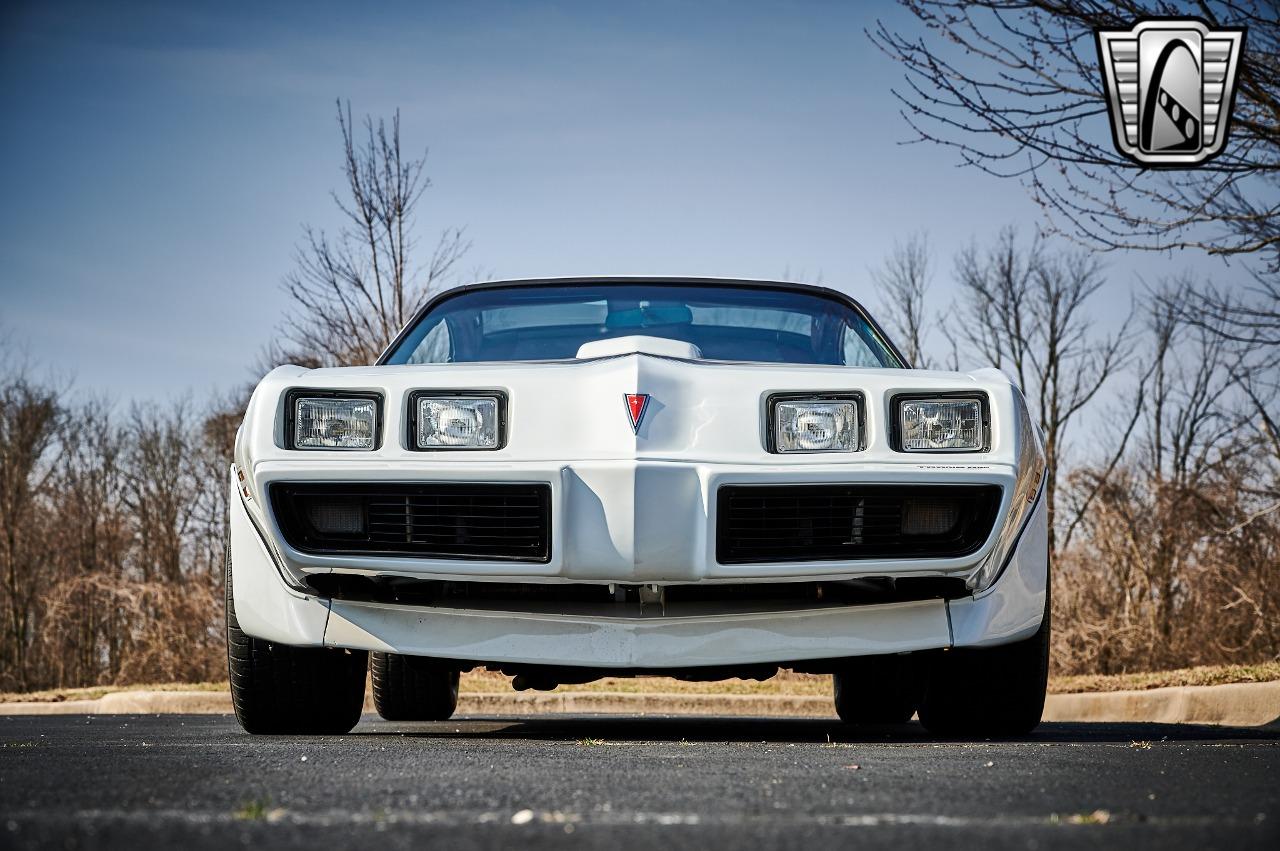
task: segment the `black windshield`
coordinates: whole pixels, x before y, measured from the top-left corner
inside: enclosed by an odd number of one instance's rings
[[[717,360],[883,367],[904,366],[869,321],[844,300],[800,289],[753,286],[648,283],[624,284],[575,283],[559,285],[520,285],[464,290],[441,300],[415,323],[382,361],[391,364],[549,360],[574,358],[583,343],[616,337],[642,335],[675,339],[696,345],[705,359]]]

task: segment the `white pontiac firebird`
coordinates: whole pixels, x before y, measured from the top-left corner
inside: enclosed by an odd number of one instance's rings
[[[388,720],[440,720],[455,711],[460,672],[480,666],[513,675],[515,688],[547,689],[609,676],[664,675],[684,679],[767,678],[782,668],[834,675],[835,709],[849,723],[902,723],[917,713],[927,729],[944,734],[1022,734],[1040,722],[1046,685],[1049,627],[1048,553],[1042,442],[1020,391],[995,368],[966,373],[914,370],[859,304],[831,289],[787,283],[683,278],[575,278],[488,283],[452,289],[425,305],[373,366],[319,369],[279,366],[258,384],[237,437],[231,482],[226,591],[230,679],[237,719],[250,732],[342,733],[359,722],[369,666],[377,711]]]

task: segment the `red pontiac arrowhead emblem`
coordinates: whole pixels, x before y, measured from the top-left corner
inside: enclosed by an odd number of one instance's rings
[[[638,393],[634,394],[624,394],[628,414],[634,433],[638,434],[638,432],[647,409],[650,399],[650,394],[645,394]]]

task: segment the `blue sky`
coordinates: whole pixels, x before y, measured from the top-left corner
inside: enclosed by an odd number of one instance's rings
[[[951,255],[974,238],[986,240],[1007,223],[1031,233],[1039,213],[1019,185],[958,167],[952,152],[902,142],[909,134],[889,91],[901,74],[862,34],[878,16],[903,27],[911,22],[888,3],[656,3],[640,5],[548,3],[9,5],[0,13],[0,103],[5,119],[0,160],[0,322],[40,366],[74,378],[75,388],[118,398],[162,399],[239,385],[287,306],[279,287],[304,223],[330,228],[336,223],[329,193],[341,180],[334,98],[350,99],[356,114],[402,112],[402,135],[409,147],[430,147],[428,191],[420,223],[425,244],[444,226],[465,225],[475,245],[466,265],[500,278],[600,272],[818,278],[876,305],[868,273],[897,237],[928,230],[938,256],[937,299],[951,299]],[[1107,255],[1111,280],[1095,311],[1104,326],[1126,311],[1133,287],[1185,269],[1217,276],[1224,266],[1198,256]]]

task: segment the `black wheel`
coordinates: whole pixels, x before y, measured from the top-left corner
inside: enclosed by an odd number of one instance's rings
[[[956,649],[938,654],[929,665],[924,696],[919,709],[920,721],[931,733],[950,736],[1020,736],[1031,732],[1041,721],[1047,685],[1051,627],[1049,610],[1047,605],[1041,626],[1033,636],[1015,643],[990,648]]]
[[[231,553],[228,543],[226,559],[226,628],[229,677],[234,709],[238,721],[247,732],[257,734],[342,734],[348,732],[358,723],[363,708],[368,652],[325,648],[302,648],[279,644],[247,636],[240,629],[234,607]]]
[[[391,653],[373,652],[372,657],[372,685],[375,705],[380,717],[392,721],[437,721],[449,719],[457,708],[460,675],[459,671],[442,668],[432,659]]]
[[[841,720],[850,724],[896,724],[908,722],[917,710],[922,684],[915,657],[908,655],[882,655],[850,658],[833,677],[835,707]]]

